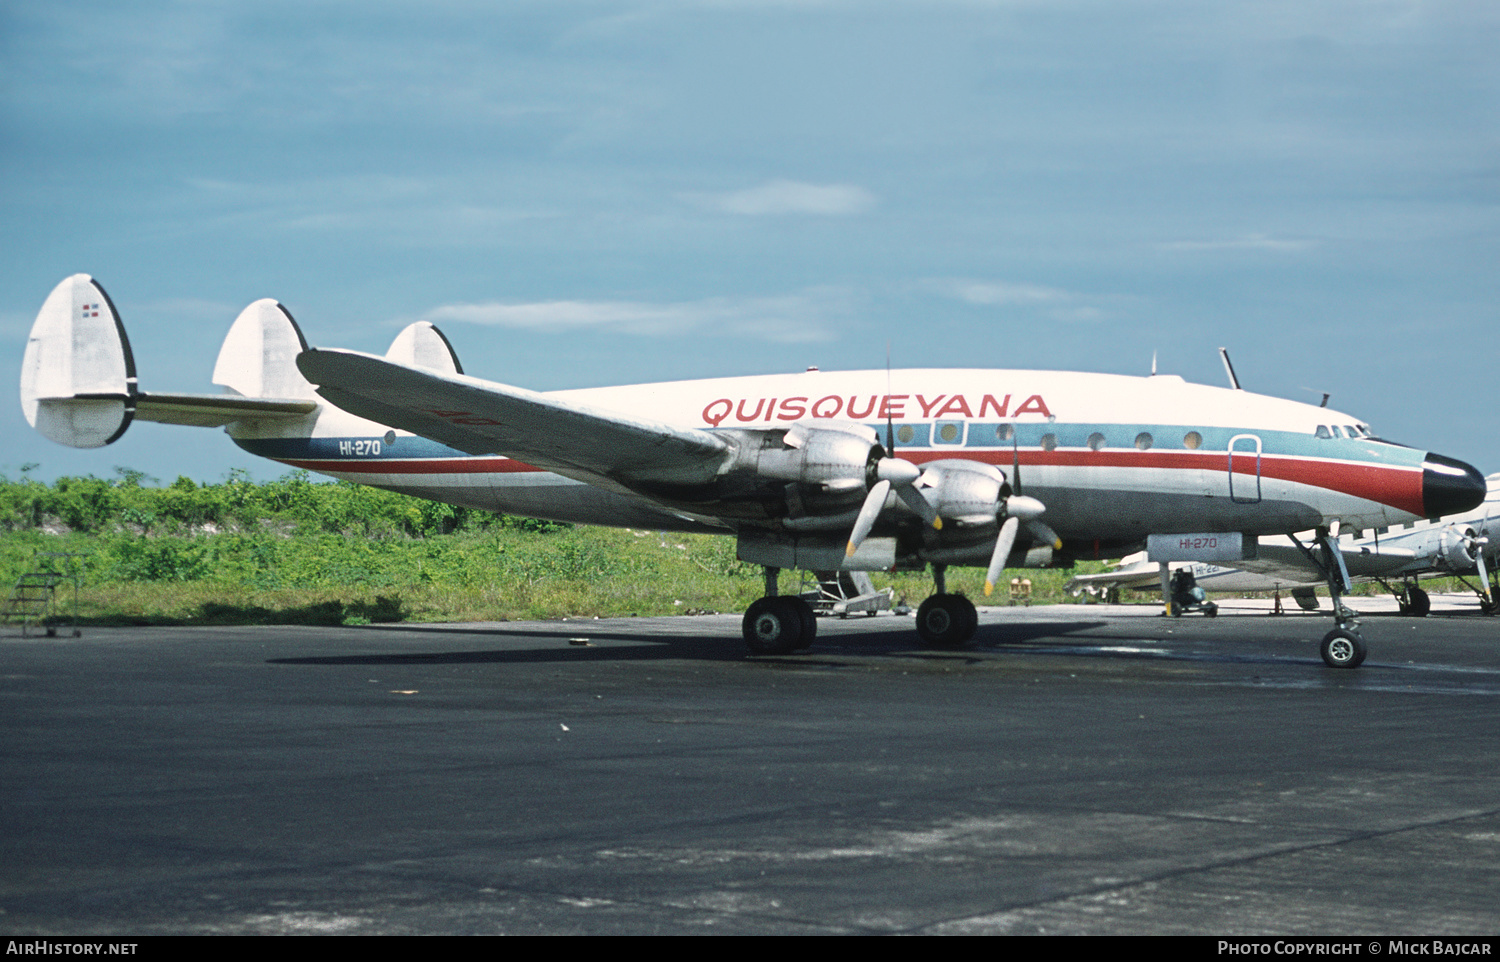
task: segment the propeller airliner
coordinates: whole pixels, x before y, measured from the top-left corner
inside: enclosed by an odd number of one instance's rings
[[[1417,580],[1440,577],[1477,578],[1477,586],[1472,586],[1485,615],[1500,614],[1500,568],[1500,474],[1490,474],[1484,504],[1477,510],[1430,521],[1424,519],[1409,525],[1383,527],[1359,537],[1347,531],[1337,541],[1347,571],[1355,582],[1378,582],[1395,595],[1402,614],[1425,616],[1430,610],[1430,599]],[[1234,566],[1183,562],[1168,567],[1187,567],[1198,586],[1208,592],[1289,591],[1303,609],[1318,610],[1315,588],[1326,581],[1301,541],[1310,539],[1305,531],[1300,536],[1262,536],[1254,558]],[[1123,558],[1116,569],[1104,573],[1079,575],[1068,583],[1069,592],[1098,592],[1124,588],[1153,591],[1159,584],[1159,564],[1143,552]]]
[[[962,646],[976,631],[974,603],[946,589],[945,572],[952,565],[985,567],[987,594],[1006,567],[1069,565],[1076,559],[1121,557],[1151,539],[1158,560],[1238,561],[1254,556],[1260,535],[1315,530],[1314,559],[1335,598],[1350,587],[1336,535],[1470,510],[1485,498],[1484,478],[1465,462],[1377,438],[1358,419],[1329,409],[1160,375],[1141,377],[1057,371],[942,369],[806,372],[539,393],[466,375],[447,338],[422,321],[401,331],[385,356],[310,347],[289,312],[273,299],[258,300],[238,315],[212,372],[221,394],[173,394],[141,391],[125,329],[101,285],[80,273],[62,281],[46,300],[31,332],[21,374],[21,400],[28,422],[50,440],[85,449],[118,439],[134,420],[223,428],[242,449],[293,467],[457,505],[577,523],[719,533],[735,536],[739,559],[765,567],[766,592],[744,616],[743,635],[753,654],[788,653],[812,645],[817,623],[806,601],[776,593],[779,570],[932,570],[936,590],[917,610],[917,633],[930,647]],[[1367,651],[1352,615],[1335,604],[1335,624],[1320,649],[1330,667],[1357,668]]]

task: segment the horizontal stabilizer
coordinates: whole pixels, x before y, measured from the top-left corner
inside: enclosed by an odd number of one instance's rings
[[[62,281],[47,298],[31,330],[21,374],[20,391],[23,410],[30,425],[50,440],[76,448],[101,447],[121,437],[133,419],[180,425],[216,427],[236,422],[297,420],[317,412],[320,402],[296,365],[296,356],[307,347],[304,337],[286,309],[272,299],[259,300],[243,310],[228,333],[215,367],[214,380],[227,390],[219,395],[144,393],[139,390],[129,341],[116,309],[99,284],[86,274],[77,274]]]
[[[168,424],[205,427],[218,427],[252,418],[261,420],[292,419],[304,417],[319,408],[316,399],[242,397],[231,394],[142,394],[135,395],[135,419]]]
[[[106,446],[123,434],[133,417],[136,374],[129,342],[112,303],[100,285],[84,273],[62,280],[46,299],[31,330],[24,357],[20,383],[20,398],[27,421],[42,435],[58,443],[79,449]]]
[[[361,417],[430,438],[472,454],[502,454],[569,477],[615,488],[631,489],[642,484],[700,482],[713,478],[731,450],[726,440],[711,433],[599,410],[539,393],[457,374],[443,375],[396,364],[382,358],[350,351],[320,349],[304,352],[296,361],[307,378],[319,386],[317,393],[339,407]]]

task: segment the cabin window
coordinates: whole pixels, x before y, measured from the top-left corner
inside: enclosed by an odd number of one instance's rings
[[[1190,431],[1183,437],[1183,446],[1189,449],[1196,449],[1200,447],[1202,443],[1202,437],[1200,433],[1195,431]]]
[[[1005,441],[1011,441],[1015,436],[1015,430],[1013,425],[1009,424],[1002,424],[996,427],[995,435],[998,440]]]
[[[1051,451],[1055,449],[1059,443],[1056,435],[1052,433],[1048,433],[1043,435],[1040,442],[1043,449],[1047,451]]]
[[[1091,450],[1098,451],[1104,448],[1106,441],[1104,435],[1098,432],[1094,432],[1089,437],[1087,441],[1087,445]]]
[[[961,442],[963,435],[963,422],[951,421],[944,421],[937,424],[934,439],[936,443],[949,444],[957,444]]]
[[[1142,432],[1135,437],[1135,447],[1143,451],[1150,449],[1154,442],[1153,436],[1148,432]]]
[[[1321,439],[1327,439],[1333,437],[1327,425],[1318,425],[1314,436]]]
[[[896,430],[896,438],[902,443],[911,443],[915,437],[915,429],[909,425],[904,425],[900,428]]]

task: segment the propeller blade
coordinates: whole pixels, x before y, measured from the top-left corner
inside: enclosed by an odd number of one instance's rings
[[[1493,604],[1489,588],[1489,580],[1484,557],[1484,552],[1482,548],[1477,552],[1475,560],[1478,578],[1481,588],[1481,596],[1488,604]]]
[[[1028,532],[1037,540],[1049,545],[1055,550],[1060,550],[1062,546],[1062,541],[1055,531],[1042,521],[1032,518],[1025,521]]]
[[[922,495],[914,485],[906,484],[895,488],[897,495],[905,505],[920,516],[937,531],[942,529],[942,520],[933,506]]]
[[[1000,577],[1015,541],[1020,524],[1020,518],[1010,517],[1001,525],[987,572],[984,591],[986,597],[992,594],[995,581]]]
[[[853,556],[862,542],[868,535],[883,509],[888,494],[893,486],[889,480],[879,480],[871,488],[853,526],[846,549],[846,556]]]

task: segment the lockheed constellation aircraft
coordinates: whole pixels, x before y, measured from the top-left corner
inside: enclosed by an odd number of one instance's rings
[[[1401,613],[1423,617],[1430,611],[1430,600],[1417,579],[1438,577],[1477,578],[1474,589],[1484,614],[1500,614],[1500,586],[1496,579],[1500,557],[1500,474],[1490,474],[1485,502],[1477,510],[1445,518],[1379,528],[1371,532],[1345,532],[1338,542],[1346,570],[1354,581],[1379,583],[1395,594]],[[1325,583],[1320,571],[1296,537],[1263,536],[1253,558],[1231,566],[1200,562],[1169,565],[1174,569],[1182,566],[1192,573],[1197,586],[1208,592],[1288,591],[1305,610],[1318,610],[1314,587]],[[1159,583],[1160,565],[1145,552],[1128,556],[1112,571],[1077,576],[1068,583],[1068,590],[1098,592],[1124,588],[1153,591]]]
[[[120,437],[133,419],[224,428],[242,449],[291,466],[457,505],[579,523],[732,534],[740,559],[766,568],[766,594],[746,611],[742,631],[752,653],[787,653],[812,645],[817,623],[804,600],[776,594],[778,570],[932,570],[936,589],[917,611],[917,632],[929,646],[961,646],[978,626],[973,602],[945,589],[949,565],[987,567],[986,594],[1006,567],[1122,556],[1154,536],[1158,560],[1238,561],[1254,555],[1259,535],[1316,530],[1313,557],[1335,598],[1350,585],[1337,546],[1337,529],[1368,529],[1470,510],[1485,497],[1484,478],[1468,463],[1376,438],[1358,419],[1329,409],[1165,376],[1140,377],[1053,371],[950,369],[795,373],[538,393],[466,375],[445,336],[425,321],[402,330],[385,356],[310,347],[288,311],[273,299],[258,300],[238,315],[223,344],[212,376],[222,394],[165,394],[140,390],[125,330],[102,286],[83,273],[61,281],[44,303],[30,335],[21,376],[21,400],[29,423],[53,441],[76,447],[100,447]],[[1335,625],[1320,649],[1329,666],[1356,668],[1367,652],[1352,615],[1336,604]]]

